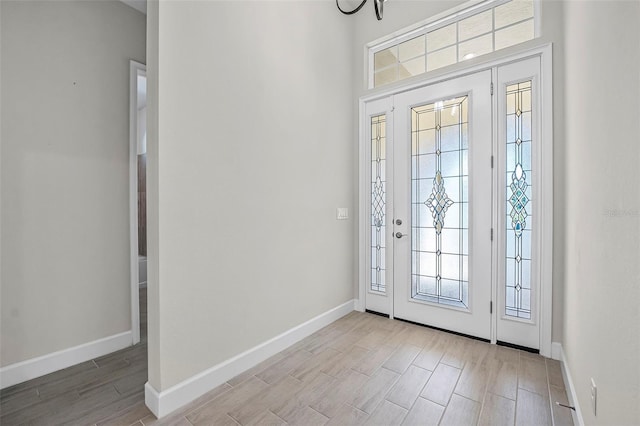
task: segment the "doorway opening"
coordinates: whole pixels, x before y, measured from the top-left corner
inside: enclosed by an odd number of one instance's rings
[[[130,238],[131,292],[132,344],[146,343],[147,319],[146,303],[147,293],[147,280],[146,185],[146,120],[147,114],[146,65],[131,60],[130,67]]]

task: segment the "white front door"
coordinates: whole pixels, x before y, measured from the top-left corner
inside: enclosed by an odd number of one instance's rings
[[[541,196],[542,187],[550,194],[550,172],[543,167],[542,159],[549,157],[550,145],[541,139],[540,58],[534,57],[384,97],[364,104],[363,126],[364,146],[362,187],[367,195],[361,207],[364,214],[362,263],[365,267],[364,309],[397,318],[496,342],[538,349],[542,338],[541,322],[550,315],[542,315],[541,276],[550,276],[550,261],[543,255],[542,240],[550,250],[550,228],[543,226],[550,221],[551,212],[544,209],[543,200],[550,206],[550,197]]]
[[[491,161],[492,137],[491,71],[485,71],[399,94],[394,97],[394,221],[393,225],[394,259],[394,317],[485,339],[491,338],[491,242],[492,176]]]

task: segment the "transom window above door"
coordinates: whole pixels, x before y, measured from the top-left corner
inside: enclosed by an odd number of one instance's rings
[[[375,42],[369,46],[369,88],[378,87],[486,54],[533,39],[539,35],[536,29],[538,16],[536,12],[539,0],[487,0],[450,11],[400,35],[380,42]]]

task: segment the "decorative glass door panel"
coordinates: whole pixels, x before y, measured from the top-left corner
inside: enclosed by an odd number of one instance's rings
[[[385,237],[386,227],[386,178],[385,174],[386,158],[386,115],[383,114],[371,117],[371,163],[372,179],[371,186],[372,190],[371,197],[371,273],[370,290],[384,293],[386,289],[385,269],[385,255],[386,241]]]
[[[412,298],[419,300],[465,308],[469,308],[468,279],[468,204],[468,95],[411,108],[412,150],[411,154],[412,242]]]
[[[531,80],[506,86],[507,123],[506,140],[506,164],[507,174],[506,200],[507,227],[506,232],[505,311],[506,315],[518,318],[531,319],[531,223],[532,219],[531,210],[532,199],[530,182],[532,177],[531,162],[531,126],[532,122],[531,93]]]
[[[533,58],[499,67],[497,71],[497,150],[498,158],[496,172],[499,177],[497,195],[498,214],[497,219],[497,290],[498,312],[496,331],[496,340],[536,349],[540,348],[540,319],[539,308],[540,292],[539,273],[541,253],[539,247],[541,229],[538,220],[542,215],[538,191],[541,186],[540,144],[538,111],[540,58]]]
[[[491,71],[484,71],[411,91],[394,96],[394,159],[393,163],[394,219],[393,228],[394,254],[393,271],[395,317],[487,339],[491,336],[491,242],[490,238],[492,201],[491,140]]]
[[[392,162],[393,154],[392,147],[393,121],[393,101],[391,97],[366,103],[365,113],[366,161],[364,165],[367,169],[366,190],[367,195],[366,204],[363,208],[367,217],[366,224],[367,230],[365,238],[368,249],[366,254],[367,272],[365,278],[366,285],[365,296],[365,309],[384,314],[391,314],[391,305],[392,273],[391,266],[393,259],[393,249],[390,226],[392,214],[393,188],[389,186],[389,180],[392,180],[393,166]]]

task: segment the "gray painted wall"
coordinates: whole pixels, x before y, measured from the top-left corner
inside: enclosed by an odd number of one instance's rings
[[[615,425],[640,424],[640,194],[638,174],[640,159],[640,29],[640,3],[636,1],[565,2],[564,26],[566,37],[566,81],[564,90],[566,126],[566,228],[556,230],[566,238],[566,294],[564,306],[564,348],[586,424]],[[592,376],[598,387],[598,416],[592,414],[590,398],[590,380]]]
[[[352,172],[354,163],[352,129],[350,48],[351,20],[338,14],[331,2],[194,2],[160,2],[157,12],[150,7],[149,20],[157,19],[159,31],[150,31],[150,47],[157,46],[158,57],[149,57],[149,86],[154,84],[153,68],[158,68],[158,134],[148,131],[149,209],[158,209],[157,217],[149,216],[150,248],[155,240],[159,246],[149,251],[149,348],[158,347],[159,353],[150,357],[149,382],[159,392],[354,298],[352,283],[354,264],[353,220],[336,221],[336,207],[354,207]],[[152,109],[147,120],[154,122]]]
[[[129,155],[129,59],[145,62],[145,16],[118,1],[82,2],[1,1],[1,25],[2,147],[1,170],[1,339],[0,365],[5,366],[130,330],[128,163]]]

